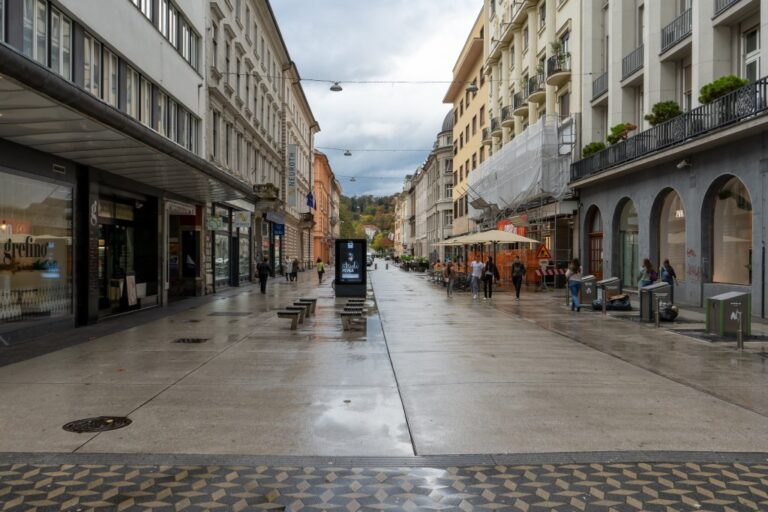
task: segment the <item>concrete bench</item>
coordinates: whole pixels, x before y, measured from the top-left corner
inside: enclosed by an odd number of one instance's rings
[[[291,319],[291,330],[296,330],[299,318],[302,314],[302,311],[294,310],[282,310],[277,312],[278,318],[287,318]]]
[[[306,312],[306,308],[305,307],[295,306],[287,306],[284,310],[291,311],[295,311],[299,313],[299,317],[298,321],[301,325],[303,323]]]
[[[317,299],[318,298],[300,298],[297,302],[303,303],[307,303],[311,304],[311,314],[314,315],[316,311]]]
[[[300,301],[296,301],[298,302],[294,302],[293,306],[296,307],[300,307],[304,308],[305,312],[305,317],[307,317],[311,316],[312,312],[312,305],[309,303],[302,302]]]
[[[363,313],[365,309],[363,306],[345,306],[343,311],[347,312],[350,311],[358,312]]]
[[[351,330],[354,324],[355,320],[364,319],[362,312],[354,311],[345,311],[339,313],[342,320],[343,330]]]

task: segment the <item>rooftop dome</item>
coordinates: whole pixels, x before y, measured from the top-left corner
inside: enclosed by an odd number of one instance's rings
[[[451,109],[447,114],[444,119],[441,132],[453,131],[454,119],[453,110]]]

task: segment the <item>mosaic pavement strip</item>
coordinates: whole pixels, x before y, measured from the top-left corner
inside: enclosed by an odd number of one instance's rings
[[[492,465],[438,468],[366,468],[196,465],[171,465],[149,466],[92,464],[64,465],[0,464],[0,511],[65,511],[266,510],[309,511],[332,510],[355,512],[359,510],[453,510],[466,512],[476,510],[539,511],[700,511],[731,512],[768,510],[768,464],[674,463],[549,464],[537,465]]]

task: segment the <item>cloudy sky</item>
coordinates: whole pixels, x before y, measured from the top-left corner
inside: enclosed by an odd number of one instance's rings
[[[450,106],[442,103],[448,84],[345,84],[344,81],[451,81],[454,64],[481,7],[483,0],[272,0],[272,5],[291,55],[303,78],[338,80],[344,89],[340,94],[329,91],[329,85],[304,81],[303,86],[322,131],[316,138],[316,147],[351,148],[354,155],[345,158],[342,152],[325,150],[346,195],[395,193],[402,188],[402,178],[425,160]],[[354,152],[354,148],[365,149],[415,149],[428,151],[406,152]],[[347,176],[357,176],[354,184]]]

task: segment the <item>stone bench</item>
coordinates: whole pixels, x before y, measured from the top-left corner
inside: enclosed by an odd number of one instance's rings
[[[290,311],[295,311],[299,313],[299,318],[298,323],[302,324],[304,320],[306,312],[306,308],[302,306],[291,306],[286,306],[285,310]]]
[[[318,298],[300,298],[297,302],[303,303],[307,303],[311,304],[311,314],[314,315],[316,311],[317,299]]]
[[[343,329],[344,331],[351,330],[354,324],[355,320],[359,320],[364,319],[361,311],[344,311],[339,313],[342,320]]]
[[[291,319],[291,330],[296,330],[298,325],[299,319],[303,314],[302,311],[296,310],[282,310],[277,312],[278,318],[287,318]]]
[[[293,307],[300,307],[304,308],[305,312],[305,317],[308,317],[307,318],[312,315],[312,309],[313,311],[312,304],[304,302],[298,301],[293,303]]]

